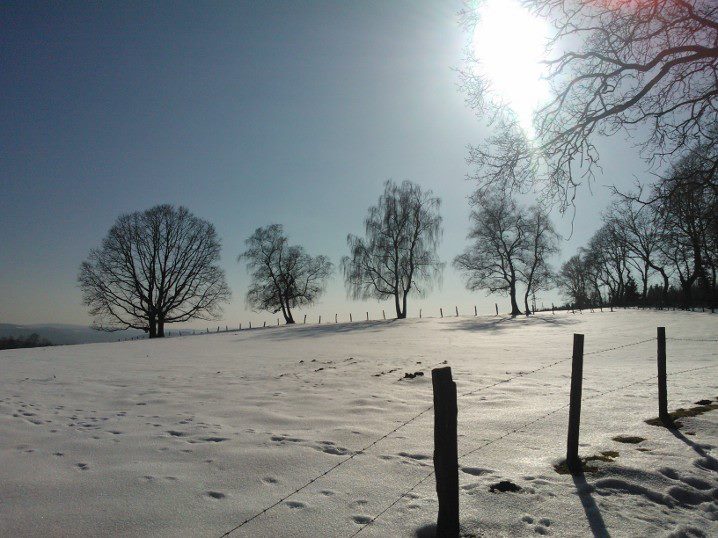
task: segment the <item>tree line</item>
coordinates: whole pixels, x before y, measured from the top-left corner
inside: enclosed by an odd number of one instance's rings
[[[36,332],[24,337],[20,336],[16,337],[12,336],[0,337],[0,350],[9,349],[29,348],[40,347],[45,347],[54,345],[50,341],[45,338],[40,337]]]
[[[626,194],[614,190],[614,201],[602,216],[603,223],[585,247],[563,264],[558,275],[558,283],[569,301],[578,307],[612,305],[678,306],[691,307],[698,305],[715,307],[717,298],[716,277],[718,266],[718,174],[706,170],[705,161],[712,158],[705,147],[701,147],[675,164],[666,175],[649,188]]]

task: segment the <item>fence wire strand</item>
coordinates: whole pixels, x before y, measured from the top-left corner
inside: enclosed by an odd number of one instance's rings
[[[223,534],[221,538],[228,536],[240,528],[276,507],[291,497],[307,488],[312,484],[359,455],[365,452],[427,413],[434,408],[432,404],[373,441],[321,473],[259,512],[246,519],[236,526]],[[460,395],[460,397],[466,397],[477,393],[541,371],[571,360],[573,358],[567,357],[547,364],[527,372],[523,372],[491,384],[486,385]],[[655,337],[639,341],[585,353],[584,356],[604,353],[619,349],[638,345],[655,340]],[[491,442],[491,444],[515,432],[513,431]],[[546,417],[542,417],[520,428],[526,427]],[[424,477],[420,483],[429,478],[434,472]],[[552,411],[548,416],[568,406]],[[432,366],[446,364],[446,360],[442,362]],[[404,495],[403,495],[393,503],[396,504]],[[418,487],[418,483],[413,487]]]
[[[503,439],[551,416],[570,406],[570,404],[565,404],[531,421],[510,430],[505,433],[482,444],[477,447],[458,456],[458,461],[485,448]],[[435,471],[432,471],[404,492],[395,500],[367,522],[359,529],[351,535],[352,538],[360,533],[392,508],[408,495],[429,478],[434,475]],[[604,391],[600,393],[582,399],[584,402],[590,400],[598,398],[614,392],[628,388],[635,385],[652,381],[657,378],[657,374],[643,379]],[[671,372],[666,375],[675,375],[717,367],[717,364]]]

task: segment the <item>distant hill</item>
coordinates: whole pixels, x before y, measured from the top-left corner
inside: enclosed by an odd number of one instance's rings
[[[86,343],[112,342],[146,334],[142,331],[130,330],[115,332],[106,332],[94,330],[87,326],[64,324],[40,324],[24,325],[0,323],[0,337],[11,336],[28,336],[33,333],[37,333],[41,338],[45,338],[55,345],[81,344]]]

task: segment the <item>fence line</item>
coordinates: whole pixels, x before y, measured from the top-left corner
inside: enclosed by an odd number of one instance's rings
[[[668,337],[665,339],[669,340],[678,341],[699,342],[718,342],[718,339],[701,339],[681,338]]]
[[[570,403],[561,406],[531,421],[506,432],[500,436],[490,440],[471,450],[460,455],[458,458],[460,460],[516,433],[569,407]],[[381,511],[374,516],[366,523],[361,526],[351,537],[356,536],[387,512],[413,491],[421,484],[435,474],[433,470],[413,485],[407,490],[401,493],[399,497]],[[592,400],[623,389],[642,383],[646,383],[656,379],[658,375],[655,375],[644,379],[630,383],[584,398],[583,401]],[[718,364],[670,372],[667,375],[674,375],[718,367]]]
[[[400,424],[392,430],[381,436],[362,448],[353,452],[351,455],[310,480],[281,499],[245,520],[235,527],[221,536],[223,538],[267,512],[280,504],[297,493],[305,489],[317,480],[327,475],[344,464],[351,460],[356,456],[365,452],[377,444],[432,410],[434,406],[432,404]],[[515,379],[528,376],[532,374],[552,367],[572,359],[569,357],[548,364],[527,372],[523,372],[500,381],[481,387],[460,395],[460,397],[466,397],[499,385],[507,383]],[[655,338],[650,338],[636,342],[595,351],[591,354],[599,354],[626,347],[638,345],[650,341],[655,340]],[[433,366],[447,363],[444,361]]]

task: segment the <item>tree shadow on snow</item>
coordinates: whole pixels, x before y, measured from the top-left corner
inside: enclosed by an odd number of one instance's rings
[[[594,538],[609,538],[610,536],[599,508],[591,495],[592,487],[586,481],[584,473],[580,472],[572,475],[573,480],[583,508]]]
[[[360,331],[372,332],[389,327],[398,321],[397,319],[366,321],[358,321],[351,323],[334,323],[333,318],[331,321],[321,325],[306,325],[302,324],[288,325],[280,326],[287,330],[264,332],[258,329],[252,336],[261,336],[262,338],[278,340],[293,339],[299,337],[316,337],[338,335],[352,333]]]
[[[495,333],[510,329],[529,327],[561,327],[576,324],[579,320],[572,318],[561,317],[531,316],[527,318],[524,316],[519,316],[513,317],[507,316],[488,319],[483,319],[479,318],[458,320],[455,323],[449,324],[441,328],[451,330],[477,332],[486,332]]]

